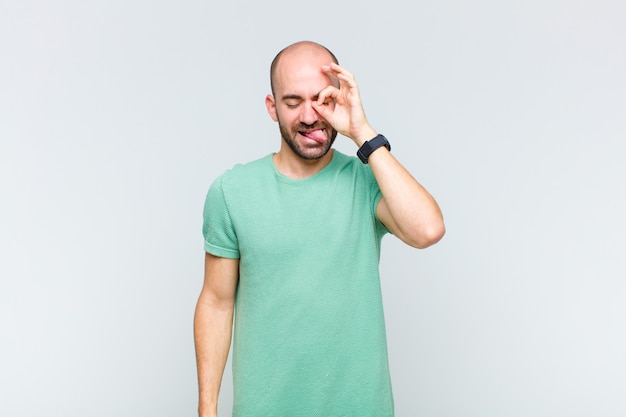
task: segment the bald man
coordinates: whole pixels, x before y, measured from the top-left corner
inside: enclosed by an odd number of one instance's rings
[[[270,78],[272,93],[265,98],[266,110],[279,127],[281,138],[279,150],[255,161],[232,168],[215,180],[209,189],[204,208],[205,281],[196,307],[194,326],[199,385],[199,416],[217,416],[217,401],[234,325],[233,354],[234,404],[233,417],[299,416],[390,417],[394,414],[378,267],[381,239],[388,231],[412,247],[425,248],[439,241],[445,232],[442,214],[435,200],[403,167],[390,152],[390,142],[370,126],[365,115],[354,76],[342,67],[329,49],[312,42],[299,42],[280,51],[271,64]],[[358,157],[344,155],[331,147],[338,133],[352,140]]]

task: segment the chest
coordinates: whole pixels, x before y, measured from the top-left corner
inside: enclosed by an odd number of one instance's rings
[[[255,189],[253,193],[242,195],[236,203],[230,205],[233,209],[232,218],[243,262],[248,257],[262,257],[266,259],[301,256],[306,253],[341,252],[357,242],[361,234],[375,228],[370,198],[356,180],[336,180],[331,179],[307,185],[283,183],[279,181],[251,184]]]

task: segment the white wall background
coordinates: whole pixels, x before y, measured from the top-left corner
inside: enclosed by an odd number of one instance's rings
[[[397,416],[435,417],[626,416],[626,220],[624,142],[626,134],[626,5],[620,1],[362,1],[340,2],[246,1],[0,1],[0,414],[4,416],[194,416],[197,399],[192,331],[192,312],[202,279],[201,209],[210,181],[234,164],[258,158],[279,148],[278,130],[264,110],[269,63],[279,49],[297,40],[310,39],[326,44],[357,77],[370,122],[391,140],[394,153],[436,197],[444,210],[448,231],[443,241],[426,251],[415,251],[385,237],[382,268]],[[228,371],[221,399],[222,416],[229,415],[232,396]],[[344,138],[338,149],[355,152]]]

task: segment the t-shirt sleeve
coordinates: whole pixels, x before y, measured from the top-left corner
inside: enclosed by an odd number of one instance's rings
[[[204,247],[205,251],[213,255],[226,258],[240,258],[238,241],[225,197],[223,187],[223,175],[215,180],[209,189],[206,198],[203,213],[203,225]]]

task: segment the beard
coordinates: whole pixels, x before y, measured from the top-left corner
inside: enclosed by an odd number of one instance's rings
[[[282,138],[292,151],[301,158],[307,160],[316,160],[322,158],[329,152],[337,136],[337,131],[324,122],[319,121],[311,125],[307,125],[302,123],[293,126],[291,129],[283,124],[280,120],[278,120],[279,128]],[[311,129],[324,129],[324,133],[328,135],[328,140],[322,143],[319,143],[315,145],[307,145],[297,140],[300,131],[310,130]]]

